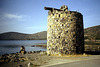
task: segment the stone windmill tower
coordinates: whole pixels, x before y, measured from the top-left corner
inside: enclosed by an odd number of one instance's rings
[[[59,9],[58,9],[47,7],[43,8],[46,10],[49,10],[48,15],[48,22],[47,37],[47,53],[50,54],[67,54],[65,55],[72,54],[82,54],[84,51],[84,37],[83,22],[83,15],[80,13],[76,11],[71,11],[67,9],[69,8],[65,5],[64,5]]]

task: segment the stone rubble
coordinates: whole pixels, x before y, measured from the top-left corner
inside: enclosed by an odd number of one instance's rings
[[[1,56],[0,57],[0,63],[4,63],[13,62],[21,62],[29,60],[37,60],[39,58],[32,58],[34,59],[27,57],[22,57],[20,56],[24,54],[21,53],[14,53],[10,54],[5,54]],[[28,51],[30,52],[26,52],[26,54],[36,54],[34,53],[42,54],[46,54],[46,51]]]

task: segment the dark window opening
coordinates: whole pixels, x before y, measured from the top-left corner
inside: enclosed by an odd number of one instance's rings
[[[70,20],[73,21],[73,19]]]
[[[65,32],[68,33],[68,31]]]
[[[60,18],[60,13],[59,16]]]

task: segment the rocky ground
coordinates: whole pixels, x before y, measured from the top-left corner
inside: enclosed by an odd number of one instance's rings
[[[95,58],[100,57],[100,55],[92,55],[84,53],[83,55],[54,55],[48,56],[46,53],[46,51],[31,51],[29,52],[25,53],[27,54],[15,53],[11,54],[7,54],[0,56],[0,67],[46,67],[59,64],[68,63],[80,61],[88,60],[93,59],[97,59]]]
[[[61,55],[57,55],[53,56],[55,55],[49,56],[46,55],[46,51],[29,51],[31,52],[27,52],[26,54],[17,53],[9,54],[2,55],[0,58],[0,67],[29,67],[27,66],[34,67],[38,67],[46,65],[50,65],[59,63],[70,62],[76,61],[75,58],[76,56],[77,58],[80,57],[90,56],[85,54],[86,55],[66,55],[68,56]],[[72,60],[67,60],[69,59],[74,59]]]
[[[9,54],[2,55],[0,58],[0,67],[18,67],[19,65],[19,67],[23,66],[24,67],[28,67],[28,65],[32,66],[33,67],[40,66],[46,64],[48,61],[49,60],[53,58],[54,57],[48,56],[47,56],[45,51],[29,51],[31,52],[27,52],[26,54],[17,53]]]

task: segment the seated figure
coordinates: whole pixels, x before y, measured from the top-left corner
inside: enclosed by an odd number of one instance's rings
[[[20,53],[25,54],[26,53],[25,48],[26,47],[22,46],[21,47]]]

